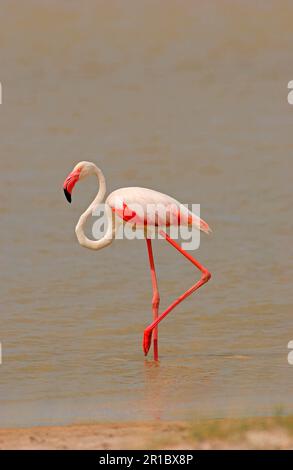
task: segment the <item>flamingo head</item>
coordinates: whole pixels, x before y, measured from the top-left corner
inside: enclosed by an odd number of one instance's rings
[[[95,165],[93,163],[84,161],[83,162],[79,162],[70,173],[65,180],[63,184],[63,188],[65,196],[68,202],[71,203],[72,197],[72,191],[74,187],[77,182],[83,179],[87,176],[94,173],[95,169]]]

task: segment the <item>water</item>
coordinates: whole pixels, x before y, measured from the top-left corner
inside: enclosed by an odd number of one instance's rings
[[[292,192],[293,108],[287,104],[287,84],[292,78],[292,3],[284,1],[234,2],[148,1],[89,1],[81,7],[78,1],[1,1],[0,57],[3,103],[0,107],[1,201],[1,332],[3,362],[0,368],[0,406],[1,426],[20,426],[106,420],[188,419],[198,417],[243,416],[292,412],[293,367],[287,364],[287,342],[293,339],[292,248]],[[213,229],[212,237],[202,237],[200,250],[195,253],[214,275],[210,283],[176,309],[160,326],[160,364],[144,359],[141,347],[143,330],[151,320],[151,286],[145,241],[119,241],[97,254],[81,248],[75,239],[74,224],[97,192],[94,179],[76,187],[72,206],[67,205],[61,188],[64,179],[75,163],[82,159],[92,160],[105,171],[109,191],[124,186],[148,186],[169,194],[185,203],[201,203],[201,213]],[[199,276],[188,262],[163,241],[155,241],[154,246],[163,309]]]

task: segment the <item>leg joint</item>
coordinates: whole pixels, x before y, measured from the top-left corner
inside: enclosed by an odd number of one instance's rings
[[[202,278],[202,279],[204,282],[208,282],[211,278],[211,273],[207,270],[205,271],[204,272]]]
[[[152,306],[156,308],[158,307],[160,302],[160,298],[159,293],[155,293],[152,299]]]

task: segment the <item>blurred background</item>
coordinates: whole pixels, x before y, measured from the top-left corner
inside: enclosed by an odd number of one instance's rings
[[[0,107],[1,321],[2,364],[0,368],[0,408],[1,426],[73,423],[92,420],[111,421],[287,414],[292,412],[293,367],[287,363],[287,343],[293,339],[292,304],[292,193],[293,107],[287,103],[287,83],[292,80],[293,4],[287,1],[112,0],[24,0],[2,0],[0,18],[0,79],[3,89],[3,102]],[[145,241],[118,241],[99,253],[80,248],[73,231],[79,216],[97,193],[96,180],[89,180],[76,187],[71,207],[67,203],[62,192],[63,179],[80,159],[94,161],[104,171],[109,191],[124,186],[146,186],[169,194],[185,203],[201,203],[201,215],[213,229],[212,237],[202,237],[200,249],[193,254],[214,274],[210,283],[176,309],[159,327],[161,363],[144,358],[141,347],[143,330],[151,320],[151,285]],[[153,242],[163,309],[199,276],[188,262],[163,241]]]

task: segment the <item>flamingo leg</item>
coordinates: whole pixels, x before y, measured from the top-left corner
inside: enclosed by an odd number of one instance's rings
[[[181,248],[179,244],[169,237],[169,235],[162,230],[160,230],[160,234],[176,249],[201,271],[202,275],[199,281],[198,281],[185,292],[170,304],[170,306],[160,315],[145,329],[144,333],[143,344],[143,348],[145,355],[147,355],[151,344],[152,335],[153,331],[162,320],[180,303],[207,282],[208,282],[211,277],[210,272],[195,259],[189,254]]]
[[[152,308],[153,315],[153,319],[155,322],[158,318],[158,312],[160,300],[159,292],[158,288],[157,279],[154,262],[153,252],[152,247],[152,243],[150,238],[146,238],[148,253],[150,265],[152,285],[153,289]],[[154,328],[153,340],[154,356],[154,360],[158,362],[158,328],[156,325]]]

